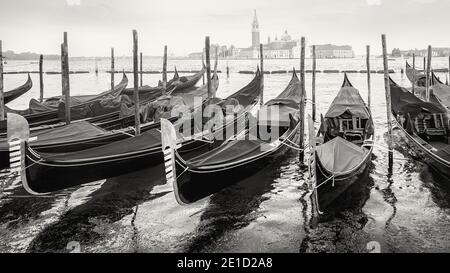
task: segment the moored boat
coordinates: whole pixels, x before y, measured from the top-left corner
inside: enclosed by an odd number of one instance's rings
[[[32,86],[33,86],[31,78],[29,74],[28,73],[28,78],[26,82],[23,85],[16,88],[12,90],[8,91],[4,93],[4,103],[6,104],[13,101],[14,100],[31,90]]]
[[[13,134],[9,134],[9,144],[19,149],[20,153],[11,154],[12,171],[19,173],[23,186],[31,194],[43,194],[75,186],[94,181],[119,175],[161,163],[163,158],[161,147],[160,123],[154,123],[153,128],[144,132],[140,135],[135,136],[98,147],[75,152],[55,154],[35,152],[29,145],[29,134],[20,132],[19,136],[15,139]],[[250,83],[228,98],[243,98],[239,103],[245,106],[248,111],[256,102],[260,92],[261,77],[259,72]],[[203,131],[198,136],[185,139],[182,152],[190,152],[206,145],[208,141],[203,138]],[[16,115],[11,115],[11,119],[8,118],[8,128],[26,131],[27,126],[26,120]],[[229,105],[227,98],[216,103],[224,106]],[[185,122],[181,120],[177,122],[179,130]]]
[[[400,86],[390,78],[390,84],[393,120],[396,127],[400,129],[407,138],[424,156],[426,163],[434,169],[445,176],[450,178],[450,169],[449,116],[449,110],[440,104],[424,101],[410,93],[407,89]]]
[[[314,144],[314,150],[310,159],[310,172],[311,178],[315,180],[315,191],[317,203],[317,208],[320,212],[326,210],[328,206],[354,183],[355,183],[370,165],[373,146],[374,127],[370,110],[361,97],[358,90],[352,86],[346,75],[345,75],[343,84],[339,92],[331,104],[324,117],[321,118],[321,125],[316,138],[311,134],[311,141],[320,140]],[[314,130],[312,125],[310,125],[310,130]]]
[[[243,131],[226,140],[217,147],[203,154],[191,158],[181,155],[184,144],[180,146],[176,139],[175,127],[168,120],[162,120],[163,149],[165,156],[166,180],[173,185],[176,200],[181,204],[190,204],[206,197],[240,180],[253,174],[265,166],[276,155],[297,145],[300,125],[299,110],[300,101],[305,102],[306,95],[302,92],[300,82],[294,71],[291,81],[284,91],[276,98],[265,103],[259,111],[258,117],[251,122]]]

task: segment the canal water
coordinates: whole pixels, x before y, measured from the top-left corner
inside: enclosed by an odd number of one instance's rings
[[[389,175],[387,162],[385,93],[382,74],[372,74],[372,110],[375,126],[376,144],[368,173],[347,193],[350,197],[341,198],[316,226],[311,225],[311,204],[308,190],[307,169],[299,164],[298,153],[294,151],[280,155],[261,171],[191,206],[181,206],[176,203],[171,187],[166,185],[161,165],[67,190],[48,196],[37,197],[29,196],[19,185],[3,194],[0,199],[0,252],[7,252],[261,252],[450,252],[450,182],[428,167],[399,131],[394,130],[395,146],[393,172]],[[109,59],[98,60],[99,74],[94,74],[95,60],[74,60],[70,62],[70,70],[88,70],[92,73],[71,75],[71,94],[93,94],[109,89],[109,74],[105,73],[109,66]],[[238,70],[255,70],[258,61],[250,60],[219,60],[219,70],[224,71],[230,66],[230,78],[221,72],[217,96],[224,97],[236,91],[252,79],[252,75],[238,74]],[[328,74],[318,73],[317,78],[317,113],[324,113],[339,90],[343,80],[343,73]],[[318,69],[365,70],[365,58],[344,60],[318,60]],[[291,74],[265,75],[265,100],[275,97],[289,82]],[[32,91],[7,106],[17,109],[26,109],[29,99],[39,97],[38,74],[31,74],[34,85]],[[60,95],[61,83],[59,75],[45,75],[45,96]],[[300,65],[298,60],[266,60],[265,70],[289,70]],[[390,60],[390,68],[396,71],[391,77],[402,86],[411,86],[405,75],[399,72],[405,65],[405,59]],[[33,61],[9,61],[4,71],[37,71],[37,64]],[[351,73],[348,78],[360,92],[363,99],[367,100],[367,82],[365,74]],[[194,60],[169,60],[169,68],[176,65],[179,70],[199,70],[202,62]],[[27,75],[9,74],[5,76],[5,89],[9,90],[25,82]],[[162,60],[144,58],[144,70],[161,70]],[[121,58],[116,60],[116,70],[131,70],[131,59]],[[144,74],[144,84],[155,85],[161,75]],[[45,61],[44,70],[59,71],[59,61]],[[445,68],[448,62],[445,58],[433,58],[433,68]],[[382,58],[372,58],[372,70],[382,70]],[[311,98],[311,74],[306,74],[307,95]],[[2,170],[0,179],[9,179],[8,170]],[[307,60],[307,69],[311,69],[311,60]],[[437,73],[445,81],[446,74]],[[116,74],[116,80],[120,81],[120,74]],[[306,112],[311,113],[310,104]],[[129,74],[130,84],[133,77]]]

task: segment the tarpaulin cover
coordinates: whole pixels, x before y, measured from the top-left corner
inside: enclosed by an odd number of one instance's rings
[[[71,103],[71,107],[78,106],[88,106],[92,103],[102,100],[111,100],[119,97],[120,93],[124,90],[128,83],[128,79],[124,73],[123,77],[120,83],[111,90],[105,91],[95,95],[85,95],[71,96],[70,99]],[[27,114],[33,114],[53,111],[57,111],[64,106],[65,96],[55,96],[48,99],[42,103],[34,99],[30,99],[28,111],[25,110]],[[78,111],[75,111],[74,115],[77,115],[76,112]],[[73,119],[77,119],[74,116]]]
[[[316,153],[322,165],[329,173],[334,174],[338,174],[347,172],[353,169],[359,165],[367,154],[368,150],[350,142],[345,140],[340,137],[336,137],[331,140],[317,147]]]
[[[187,164],[192,167],[210,166],[214,165],[230,163],[240,160],[244,161],[248,158],[256,156],[266,152],[262,149],[262,145],[271,143],[269,143],[259,139],[253,140],[249,140],[246,136],[241,139],[228,141],[219,147],[206,153],[187,161]],[[282,112],[288,115],[289,111],[293,115],[298,112],[298,108],[296,109],[289,106],[290,105],[299,105],[301,93],[301,88],[299,80],[295,74],[294,74],[287,88],[278,96],[273,100],[266,103],[265,107],[281,106]],[[258,120],[259,124],[268,123],[271,121],[265,120]]]
[[[44,153],[39,153],[42,157],[49,161],[62,161],[64,162],[90,160],[108,156],[119,155],[136,152],[142,152],[146,149],[157,147],[161,145],[161,133],[157,130],[150,130],[145,132],[138,136],[133,137],[122,140],[105,145],[89,149],[79,151],[75,152],[52,154]]]
[[[132,137],[109,144],[97,147],[75,152],[53,154],[47,153],[40,153],[40,156],[47,161],[56,161],[60,162],[73,163],[77,162],[81,163],[89,161],[95,161],[105,157],[123,156],[124,154],[145,152],[145,150],[153,149],[161,146],[161,134],[158,128],[156,128],[144,132],[141,135]],[[259,87],[260,80],[260,76],[256,76],[252,83],[257,82],[259,83],[252,85]],[[258,88],[252,91],[259,95],[260,88]]]
[[[81,121],[79,122],[75,122],[68,125],[55,128],[50,130],[46,130],[31,132],[31,136],[36,136],[37,140],[33,141],[30,146],[36,146],[57,143],[72,141],[102,135],[110,133],[86,121]],[[9,146],[5,138],[0,141],[0,150],[7,150]]]
[[[410,92],[405,88],[398,86],[394,81],[390,80],[391,101],[391,105],[392,111],[396,114],[402,113],[404,114],[409,113],[412,119],[416,116],[421,112],[425,111],[431,113],[446,113],[447,111],[440,105],[435,103],[429,102],[425,102]]]
[[[193,107],[194,102],[194,98],[197,97],[202,101],[207,98],[207,87],[208,86],[204,85],[200,87],[194,87],[186,89],[175,91],[170,95],[163,96],[152,102],[150,102],[144,105],[140,106],[140,113],[142,121],[158,121],[161,117],[165,118],[169,118],[172,111],[174,107],[178,107],[181,105],[185,105],[189,107]],[[134,114],[135,107],[122,106],[120,114],[121,117],[129,116]],[[214,74],[211,83],[214,95],[219,85],[218,78],[216,74]]]
[[[106,98],[101,100],[97,100],[87,103],[80,105],[75,106],[70,108],[71,114],[71,119],[75,120],[87,118],[94,117],[114,112],[120,111],[122,105],[132,105],[131,99],[126,95],[121,95],[114,98]],[[65,107],[64,102],[60,102],[58,110],[58,116],[61,120],[65,120]]]
[[[450,86],[441,83],[437,83],[432,86],[431,87],[431,91],[433,95],[437,97],[440,103],[447,107],[450,107]]]
[[[369,119],[370,115],[364,101],[361,97],[357,89],[353,87],[349,86],[343,86],[333,101],[325,115],[326,118],[331,118],[338,117],[347,111],[351,113],[353,117],[354,116],[363,119]]]

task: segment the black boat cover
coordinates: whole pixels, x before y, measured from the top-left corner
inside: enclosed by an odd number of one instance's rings
[[[235,140],[231,140],[227,142],[215,149],[186,161],[187,166],[191,168],[212,166],[222,164],[230,163],[249,158],[265,153],[265,149],[261,149],[262,145],[266,144],[270,145],[271,144],[259,139],[254,140],[245,137]],[[293,76],[287,88],[274,99],[269,101],[264,105],[265,107],[278,106],[282,112],[289,112],[290,116],[298,116],[299,106],[301,95],[301,88],[299,80],[294,72]],[[262,123],[269,123],[271,122],[263,119]]]
[[[143,132],[141,135],[132,137],[101,146],[84,150],[74,152],[62,153],[39,153],[40,157],[44,159],[46,163],[57,162],[64,164],[73,164],[77,163],[81,164],[89,162],[96,162],[103,159],[111,157],[139,154],[149,150],[153,150],[157,147],[160,152],[161,140],[161,133],[157,128]],[[252,86],[257,87],[252,91],[256,94],[252,97],[259,95],[260,90],[259,86],[260,82],[260,76],[256,76],[254,80],[251,82]],[[248,90],[246,85],[242,90],[250,96],[250,90]],[[258,84],[254,83],[258,81]]]
[[[390,78],[391,102],[392,111],[396,114],[400,114],[409,113],[412,119],[416,116],[421,112],[425,111],[431,113],[445,113],[447,112],[443,106],[432,102],[425,102],[411,93],[407,89],[402,87],[398,85]]]
[[[358,117],[362,119],[370,119],[370,114],[366,106],[364,101],[361,97],[358,90],[354,87],[347,85],[342,86],[342,87],[330,106],[325,116],[327,118],[333,118],[341,116],[344,113],[348,111],[353,116]]]

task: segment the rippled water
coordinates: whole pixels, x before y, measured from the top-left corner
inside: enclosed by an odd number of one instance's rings
[[[178,206],[170,187],[164,182],[162,165],[117,177],[100,181],[45,197],[29,197],[19,185],[9,190],[0,199],[0,252],[48,251],[67,252],[69,242],[79,242],[82,251],[93,252],[368,252],[367,243],[376,241],[383,252],[450,252],[450,235],[449,181],[430,169],[416,151],[399,131],[394,131],[395,143],[393,174],[388,175],[387,154],[385,139],[386,127],[385,95],[382,74],[372,74],[372,109],[376,132],[376,144],[371,165],[364,179],[352,186],[352,202],[346,205],[344,196],[336,204],[336,211],[325,218],[313,229],[310,224],[311,209],[305,167],[299,165],[297,152],[293,151],[279,156],[258,173],[191,206]],[[92,93],[108,89],[109,75],[102,72],[108,68],[108,60],[99,61],[100,74],[71,75],[71,94]],[[240,70],[252,70],[256,65],[256,61],[230,61],[230,79],[221,73],[218,96],[227,96],[251,80],[252,76],[235,73]],[[317,76],[317,113],[324,113],[342,84],[343,74],[319,74]],[[366,60],[359,58],[350,60],[318,60],[318,69],[363,70]],[[265,100],[277,95],[289,81],[290,75],[265,75]],[[38,97],[39,90],[37,75],[31,74],[35,85],[30,93],[8,105],[14,108],[26,108],[29,98]],[[61,83],[59,75],[45,75],[46,96],[59,95]],[[265,62],[265,70],[290,69],[294,66],[298,67],[298,60],[269,60]],[[367,96],[366,74],[349,74],[350,80],[365,100]],[[404,60],[390,61],[390,67],[397,71],[391,76],[402,86],[409,86],[406,76],[400,73]],[[10,61],[5,70],[37,70],[37,65],[26,61],[16,62]],[[26,81],[26,75],[5,75],[5,84],[7,91]],[[200,61],[169,61],[169,66],[176,65],[180,71],[200,68]],[[72,61],[72,70],[94,70],[94,61]],[[144,65],[146,70],[160,70],[160,60],[144,59]],[[129,70],[132,63],[127,59],[119,59],[115,68]],[[145,74],[144,83],[154,85],[160,76]],[[432,60],[435,68],[447,67],[447,60],[437,58]],[[59,62],[45,62],[45,70],[58,70]],[[372,69],[382,70],[382,60],[373,58]],[[310,97],[311,75],[307,74],[307,90]],[[227,61],[220,61],[218,68],[225,72]],[[0,173],[1,180],[10,179],[6,170]],[[307,70],[311,66],[307,59]],[[439,74],[444,80],[446,74]]]

